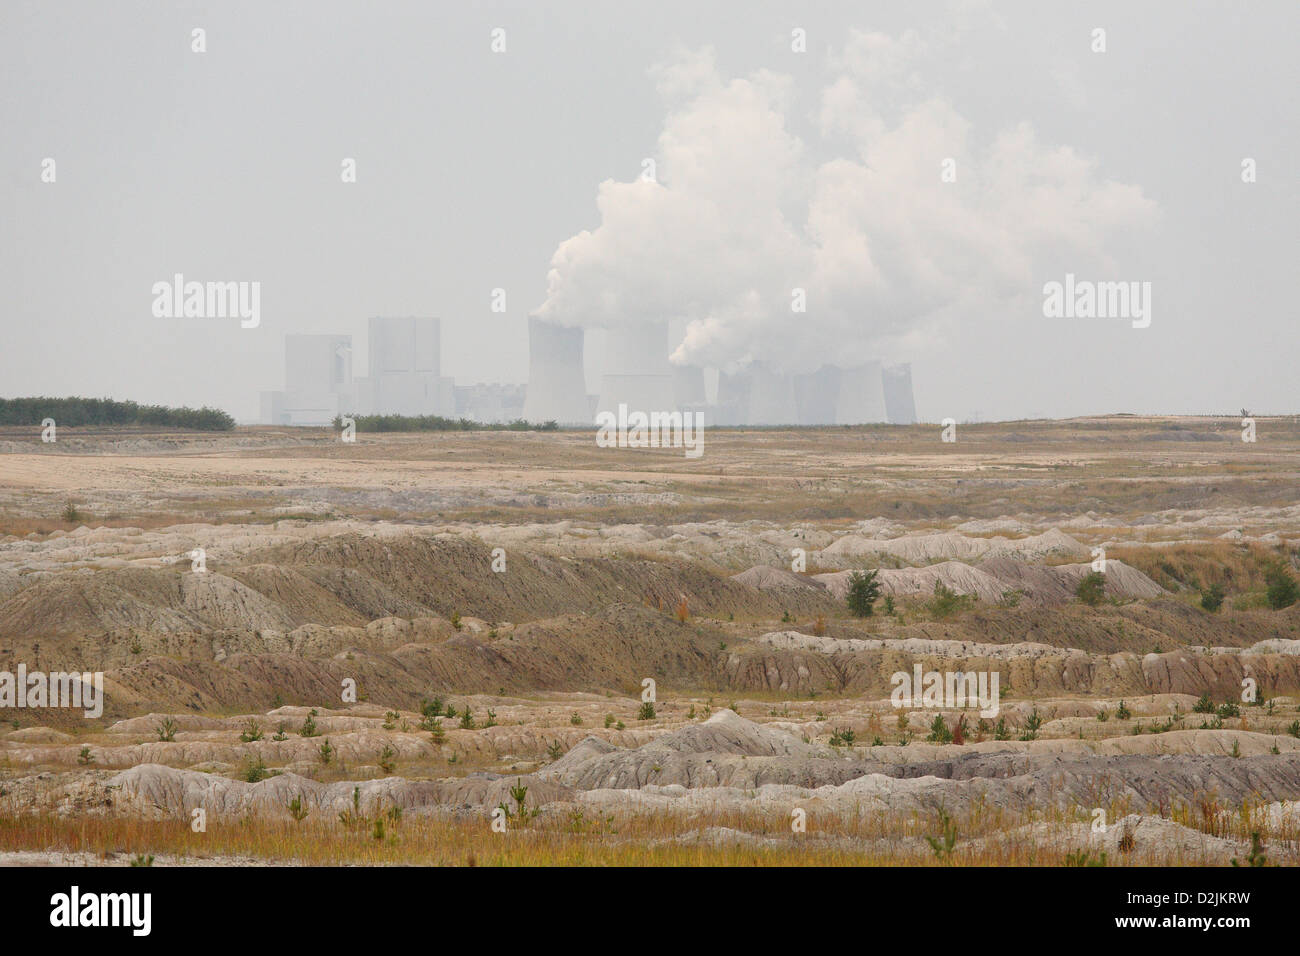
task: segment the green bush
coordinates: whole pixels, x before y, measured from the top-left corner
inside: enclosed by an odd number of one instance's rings
[[[1224,588],[1221,585],[1215,584],[1202,591],[1201,596],[1201,607],[1210,612],[1216,612],[1221,606],[1225,596]]]
[[[928,742],[946,744],[952,742],[953,736],[946,723],[941,715],[936,715],[931,725],[930,732],[926,739]]]
[[[484,423],[465,418],[453,419],[435,415],[414,416],[394,415],[353,415],[348,416],[353,418],[357,430],[367,432],[468,431],[540,431],[544,432],[559,431],[558,423],[552,420],[541,423],[531,423],[519,418],[508,423]],[[335,430],[342,430],[342,416],[338,416],[334,421]]]
[[[1300,598],[1300,587],[1286,566],[1279,563],[1270,569],[1266,575],[1267,589],[1266,593],[1269,606],[1275,610],[1280,610],[1296,603]]]
[[[963,610],[974,604],[976,599],[974,595],[960,595],[940,581],[935,581],[932,600],[926,604],[930,612],[935,618],[944,618]]]
[[[851,747],[856,739],[856,733],[851,729],[844,728],[833,730],[830,740],[831,747],[838,747],[842,746]]]
[[[863,571],[853,571],[849,578],[846,600],[851,613],[858,617],[872,617],[875,602],[879,597],[881,589],[877,579],[877,570]]]
[[[1076,589],[1076,595],[1080,601],[1089,606],[1098,606],[1105,597],[1105,577],[1101,572],[1091,571],[1082,579]]]

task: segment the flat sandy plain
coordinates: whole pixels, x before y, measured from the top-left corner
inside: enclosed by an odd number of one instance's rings
[[[241,863],[1094,864],[1297,862],[1300,841],[1300,604],[1274,611],[1264,597],[1269,568],[1297,565],[1300,531],[1300,421],[1260,417],[1255,443],[1243,442],[1239,418],[1105,418],[958,426],[956,443],[941,443],[939,426],[708,430],[701,459],[673,450],[598,449],[592,431],[362,435],[345,445],[329,430],[244,428],[226,434],[60,428],[57,444],[41,444],[38,429],[0,428],[0,670],[104,672],[104,714],[92,720],[71,709],[8,708],[0,745],[0,852],[8,863]],[[997,715],[943,706],[893,707],[892,676],[922,670],[998,675]],[[850,617],[842,594],[853,569],[879,569],[885,592],[870,619]],[[1074,596],[1099,547],[1106,552],[1105,598],[1093,607]],[[1202,608],[1202,592],[1218,584],[1226,596],[1216,612]],[[936,581],[965,599],[936,602]]]

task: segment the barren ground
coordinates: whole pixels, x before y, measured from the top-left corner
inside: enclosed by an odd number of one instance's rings
[[[71,709],[11,708],[0,744],[0,863],[295,863],[864,863],[1225,863],[1247,855],[1256,832],[1271,863],[1296,863],[1300,849],[1300,604],[1274,611],[1264,596],[1269,568],[1296,565],[1300,534],[1300,422],[1261,418],[1256,444],[1242,443],[1237,420],[1117,418],[959,426],[956,444],[941,444],[936,426],[708,431],[700,460],[673,451],[597,449],[590,432],[363,435],[347,446],[326,430],[246,428],[223,434],[60,428],[58,444],[41,445],[38,429],[0,429],[0,670],[104,672],[104,714],[92,720]],[[997,715],[942,706],[894,708],[891,676],[921,669],[999,675]],[[854,569],[879,569],[883,592],[871,618],[851,617],[843,593]],[[1074,595],[1099,547],[1108,559],[1104,600],[1090,607]],[[933,599],[936,581],[969,598],[946,608]],[[1226,596],[1217,612],[1202,608],[1202,592],[1218,584]],[[655,681],[653,712],[642,703],[644,680]],[[1258,686],[1257,703],[1241,701],[1244,679]]]

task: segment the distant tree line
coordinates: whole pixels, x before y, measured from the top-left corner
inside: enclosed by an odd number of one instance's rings
[[[558,422],[552,420],[537,424],[530,423],[523,419],[516,419],[507,423],[484,423],[465,418],[453,419],[435,415],[410,416],[398,415],[361,415],[351,416],[359,432],[460,431],[558,431]],[[343,426],[342,416],[336,416],[333,422],[335,430],[341,430]]]
[[[197,408],[141,405],[136,402],[77,397],[25,397],[0,400],[0,425],[27,425],[38,427],[45,418],[53,418],[59,427],[94,425],[148,425],[210,431],[225,431],[235,428],[235,419],[223,410],[209,407]]]

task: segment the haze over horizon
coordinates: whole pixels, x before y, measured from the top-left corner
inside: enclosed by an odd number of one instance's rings
[[[0,13],[0,161],[8,198],[0,218],[1,396],[77,395],[228,409],[240,422],[257,419],[257,391],[282,387],[284,334],[351,333],[357,368],[364,368],[368,317],[423,314],[442,318],[442,373],[461,383],[527,381],[529,314],[594,329],[661,317],[688,323],[677,359],[718,367],[756,358],[795,371],[874,357],[910,363],[920,419],[987,420],[1111,413],[1294,413],[1298,408],[1295,274],[1297,7],[1283,2],[1228,9],[1205,3],[1049,9],[1030,3],[825,4],[659,4],[632,30],[622,10],[540,11],[519,2],[456,10],[397,2],[368,7],[330,3],[103,6],[8,3]],[[155,318],[151,288],[178,273],[194,280],[261,282],[261,320]],[[1151,322],[1044,317],[1044,285],[1066,279],[1151,283]],[[789,311],[793,288],[807,290],[807,312]],[[340,181],[343,159],[356,159],[357,182]],[[493,289],[506,289],[507,312],[491,311]],[[192,29],[206,30],[206,53],[191,50]],[[43,159],[57,161],[56,182],[42,182]],[[506,51],[492,52],[495,28],[505,29]],[[791,49],[794,30],[805,31],[806,53]],[[1106,52],[1093,52],[1095,29],[1105,29]],[[1255,161],[1256,181],[1243,182],[1244,159]],[[951,157],[956,181],[940,178]]]

